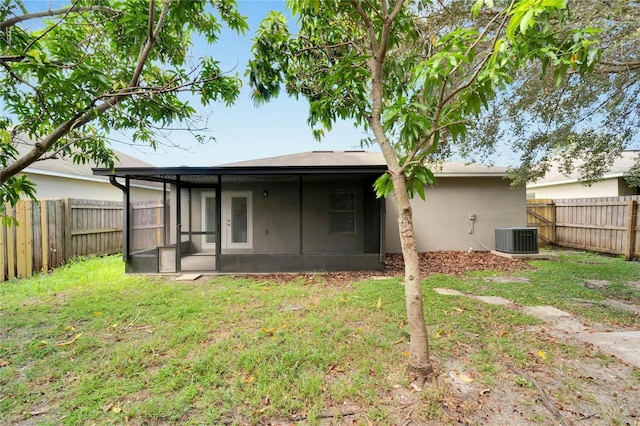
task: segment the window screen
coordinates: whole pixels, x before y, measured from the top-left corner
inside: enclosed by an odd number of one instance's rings
[[[329,232],[332,234],[352,234],[356,232],[355,213],[355,191],[351,190],[332,190],[330,193],[330,203]]]

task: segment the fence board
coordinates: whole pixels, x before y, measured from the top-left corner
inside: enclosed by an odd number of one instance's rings
[[[34,271],[46,272],[61,265],[71,258],[80,256],[110,254],[120,252],[122,248],[122,202],[69,199],[55,199],[36,202],[29,200],[20,200],[15,208],[6,205],[3,214],[15,218],[19,221],[19,226],[0,227],[0,281],[32,275]],[[162,245],[165,204],[160,200],[132,204],[132,234],[137,237],[138,244],[146,248]]]
[[[6,253],[5,236],[5,232],[6,226],[0,226],[0,282],[5,281],[6,277],[6,266],[5,257]]]
[[[26,259],[27,255],[26,250],[26,241],[27,237],[26,232],[27,227],[31,225],[29,220],[27,223],[25,200],[19,200],[16,206],[16,218],[18,221],[18,225],[16,228],[16,256],[17,276],[20,278],[28,277],[27,272],[27,264]]]
[[[44,201],[40,203],[40,224],[41,246],[42,259],[41,264],[40,271],[44,273],[48,272],[49,268],[49,232],[47,223],[48,213],[48,201]]]
[[[622,197],[609,197],[578,199],[540,200],[527,200],[528,226],[537,227],[540,238],[539,245],[550,242],[559,246],[623,255],[629,260],[638,256],[640,237],[640,230],[637,226],[638,204],[640,196],[626,196]]]

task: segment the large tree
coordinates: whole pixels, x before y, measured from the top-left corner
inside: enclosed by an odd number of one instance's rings
[[[542,177],[552,164],[560,163],[560,170],[568,174],[575,170],[580,180],[587,184],[597,180],[609,169],[622,150],[639,148],[640,109],[638,103],[640,92],[640,47],[638,29],[640,25],[640,4],[634,1],[622,0],[577,0],[571,2],[565,25],[577,29],[593,26],[600,29],[597,46],[602,55],[591,74],[572,73],[567,76],[550,74],[541,79],[539,63],[532,63],[513,76],[515,81],[496,97],[488,112],[477,127],[473,137],[462,148],[463,154],[474,155],[480,160],[486,154],[492,154],[497,140],[511,140],[510,147],[517,157],[519,166],[512,171],[516,183],[522,183]],[[637,185],[640,174],[637,169],[632,177]]]
[[[424,187],[434,182],[434,175],[426,165],[436,153],[446,153],[450,145],[463,139],[468,128],[488,105],[496,90],[511,82],[511,77],[519,68],[533,60],[539,60],[545,69],[553,66],[560,75],[572,70],[586,70],[597,59],[583,30],[573,31],[569,37],[557,28],[566,7],[564,0],[521,0],[503,1],[479,0],[474,3],[473,12],[487,17],[482,26],[474,26],[475,18],[468,14],[468,19],[448,19],[450,2],[411,0],[365,0],[335,1],[291,0],[286,3],[292,14],[298,17],[296,34],[291,33],[283,15],[273,12],[262,22],[253,46],[254,57],[249,64],[248,73],[257,103],[268,101],[283,89],[290,95],[306,98],[309,103],[309,123],[318,138],[339,119],[350,119],[371,133],[371,142],[379,144],[389,170],[375,184],[378,195],[385,196],[393,192],[399,211],[398,223],[405,265],[405,295],[410,335],[410,370],[420,382],[433,375],[423,308],[422,284],[412,220],[410,197],[414,192],[424,198]]]
[[[0,206],[6,201],[14,203],[22,193],[32,197],[35,189],[20,172],[34,162],[53,157],[71,157],[74,162],[94,161],[100,165],[113,166],[115,157],[106,140],[111,131],[123,131],[135,141],[155,145],[159,142],[159,129],[175,126],[191,130],[196,113],[189,100],[233,102],[239,93],[240,81],[236,76],[225,75],[214,59],[205,55],[196,58],[192,39],[197,36],[214,44],[224,25],[242,34],[247,28],[246,20],[237,10],[235,0],[75,0],[69,5],[47,10],[29,10],[39,2],[25,3],[21,0],[0,0]]]

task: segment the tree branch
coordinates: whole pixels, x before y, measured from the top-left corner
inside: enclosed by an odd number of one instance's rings
[[[378,50],[378,46],[377,38],[375,32],[374,24],[373,23],[360,4],[355,0],[350,0],[351,4],[357,12],[359,16],[363,19],[365,27],[369,37],[369,43],[371,47],[371,51],[374,55]]]
[[[83,125],[94,119],[97,116],[109,110],[123,100],[127,95],[126,90],[129,90],[137,86],[142,72],[164,23],[169,10],[170,0],[168,0],[164,5],[157,23],[152,33],[152,37],[147,39],[141,49],[136,63],[136,67],[128,86],[107,99],[101,104],[87,110],[80,111],[71,118],[60,125],[49,134],[36,143],[31,150],[0,171],[0,183],[4,183],[8,179],[21,171],[30,164],[37,160],[45,153],[59,140],[66,135],[70,131]],[[152,1],[149,8],[153,7]],[[154,12],[150,10],[150,14]]]
[[[71,13],[78,13],[96,11],[108,11],[117,13],[117,11],[108,7],[97,5],[91,5],[93,6],[78,7],[74,6],[67,8],[37,12],[14,17],[10,19],[0,22],[0,31],[25,21],[47,17],[63,15]]]

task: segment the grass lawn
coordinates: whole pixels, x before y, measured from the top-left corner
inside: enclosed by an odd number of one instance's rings
[[[405,374],[407,343],[403,289],[399,278],[327,284],[320,275],[278,284],[256,278],[208,277],[192,282],[176,282],[169,279],[126,276],[120,256],[74,262],[48,275],[0,284],[0,418],[3,424],[289,424],[293,421],[306,424],[339,424],[394,424],[399,416],[436,424],[454,423],[465,411],[451,402],[454,397],[442,383],[416,393]],[[460,278],[442,275],[429,276],[424,282],[425,306],[434,361],[443,376],[454,369],[489,393],[506,379],[523,400],[535,392],[540,370],[565,372],[568,358],[610,366],[612,359],[539,333],[541,322],[512,309],[484,304],[470,298],[439,295],[431,290],[439,286],[479,295],[503,296],[523,305],[551,305],[613,329],[638,326],[638,317],[600,303],[609,297],[640,305],[640,291],[631,284],[640,282],[640,265],[617,258],[572,253],[550,261],[531,262],[537,269],[518,273],[523,282],[502,283],[486,279],[499,273],[483,271]],[[530,421],[543,424],[554,417],[524,407]],[[559,384],[557,399],[566,385],[579,389],[584,383],[577,377],[572,383]],[[640,373],[632,369],[629,386],[640,386]],[[584,284],[598,281],[596,289]]]

